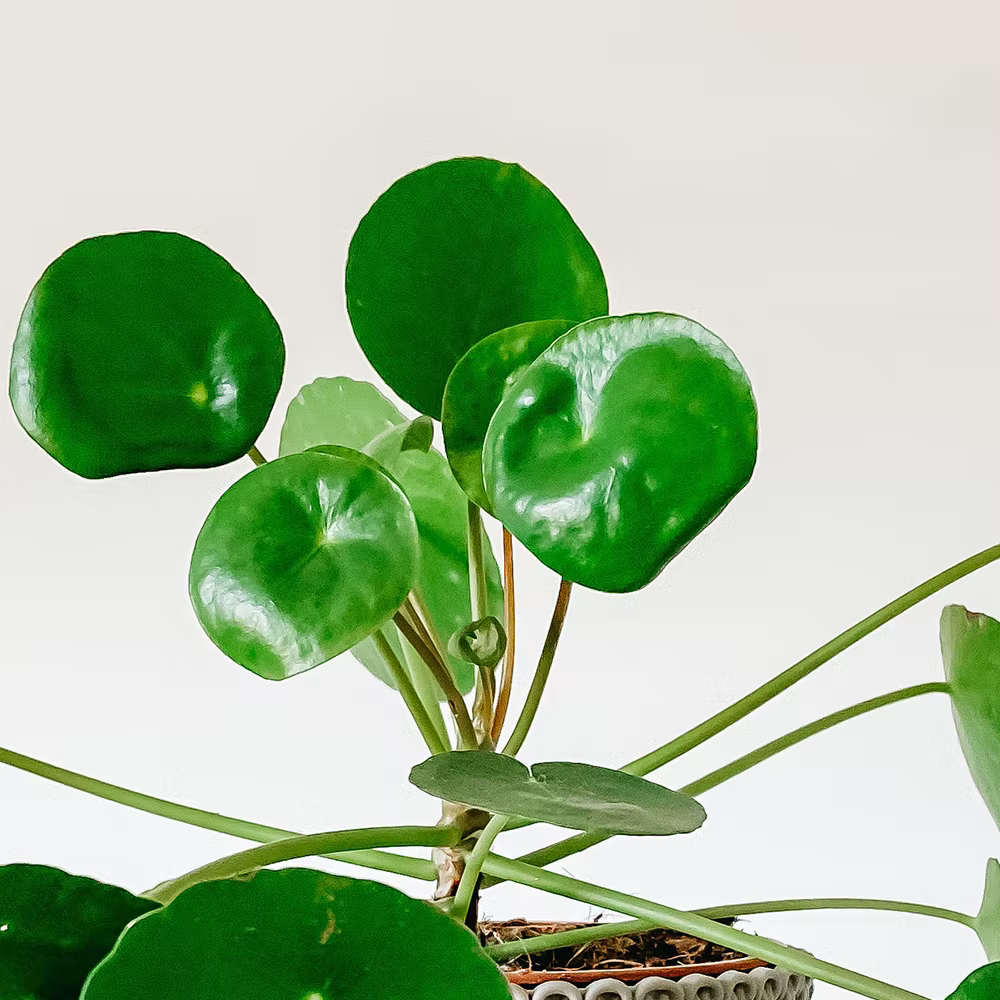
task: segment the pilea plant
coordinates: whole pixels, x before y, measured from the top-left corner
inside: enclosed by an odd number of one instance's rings
[[[224,655],[265,680],[285,680],[347,653],[399,694],[430,754],[412,767],[411,781],[442,804],[437,823],[299,834],[168,802],[0,749],[0,761],[131,807],[259,843],[137,895],[56,869],[16,864],[0,868],[0,1000],[166,998],[356,1000],[382,994],[403,975],[407,996],[440,1000],[504,1000],[509,990],[497,964],[514,955],[663,925],[880,1000],[914,1000],[917,995],[732,926],[725,918],[791,909],[868,908],[906,911],[957,921],[976,931],[991,962],[960,985],[953,1000],[1000,996],[1000,865],[990,860],[982,908],[976,917],[920,904],[874,899],[804,899],[741,904],[692,913],[555,873],[547,866],[612,836],[693,835],[706,818],[696,796],[815,733],[884,705],[936,691],[951,695],[961,744],[986,803],[1000,822],[1000,622],[958,607],[945,608],[940,627],[946,677],[874,698],[797,729],[675,791],[645,777],[740,720],[894,617],[1000,555],[996,545],[934,576],[825,644],[751,693],[617,771],[575,762],[518,761],[553,664],[574,585],[623,594],[647,586],[750,480],[757,450],[756,406],[747,375],[729,347],[699,322],[667,312],[611,316],[603,271],[594,250],[555,195],[519,165],[462,157],[417,170],[393,184],[364,216],[348,248],[345,296],[354,334],[382,381],[416,413],[408,417],[371,383],[321,377],[298,393],[284,417],[278,455],[267,461],[255,445],[280,391],[285,349],[279,325],[261,299],[225,260],[196,240],[170,232],[132,232],[85,239],[54,260],[30,293],[13,344],[9,396],[27,433],[66,469],[88,479],[253,460],[213,507],[192,547],[190,596],[198,622]],[[631,918],[484,949],[474,934],[479,894],[506,879],[595,905]],[[512,713],[512,679],[525,651],[515,645],[514,539],[559,578],[557,601],[524,703]],[[416,900],[377,882],[274,864],[312,856],[431,881],[430,901]],[[513,860],[499,849],[503,832],[537,822],[568,828],[574,835]],[[483,526],[483,512],[502,526],[499,565]],[[431,848],[425,859],[392,850]]]

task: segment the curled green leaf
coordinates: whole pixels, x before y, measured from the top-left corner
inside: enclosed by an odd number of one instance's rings
[[[491,615],[472,623],[453,634],[449,641],[449,652],[471,664],[491,669],[497,665],[503,657],[507,644],[506,632],[497,617]]]
[[[334,449],[335,455],[312,451],[280,458],[254,470],[232,486],[215,505],[198,536],[191,562],[189,586],[193,606],[206,633],[230,658],[263,677],[280,680],[309,669],[345,651],[386,622],[400,606],[413,585],[418,566],[417,531],[413,513],[400,487],[372,460],[349,449]]]

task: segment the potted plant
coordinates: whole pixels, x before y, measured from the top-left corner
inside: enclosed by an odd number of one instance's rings
[[[824,729],[887,704],[933,692],[950,694],[963,751],[993,817],[1000,819],[1000,622],[955,606],[944,609],[941,633],[946,677],[859,703],[789,733],[675,791],[646,777],[740,720],[894,617],[1000,556],[994,545],[920,584],[736,702],[618,770],[567,761],[522,763],[518,758],[553,666],[574,586],[625,594],[650,584],[750,480],[757,450],[756,406],[747,374],[727,344],[696,321],[666,312],[610,316],[605,278],[594,250],[554,194],[522,167],[479,157],[434,163],[399,180],[374,203],[350,242],[346,275],[347,305],[357,340],[382,380],[417,413],[408,418],[372,384],[324,377],[301,389],[284,416],[279,454],[268,462],[255,446],[280,390],[284,339],[267,306],[227,262],[203,244],[173,232],[131,232],[86,239],[57,257],[30,292],[13,347],[9,395],[27,433],[69,471],[92,479],[157,470],[219,466],[248,455],[255,465],[220,496],[194,542],[189,581],[195,617],[229,659],[267,680],[285,680],[347,652],[399,694],[429,752],[411,771],[411,782],[441,802],[436,823],[299,834],[164,801],[0,749],[1,762],[133,807],[259,842],[138,895],[37,864],[0,867],[0,1000],[272,998],[360,1000],[374,995],[497,1000],[535,988],[537,998],[799,998],[819,979],[878,1000],[915,1000],[916,995],[733,925],[752,913],[815,908],[873,908],[916,912],[963,923],[978,933],[990,961],[952,994],[956,1000],[981,1000],[1000,991],[1000,864],[989,862],[982,908],[977,916],[893,900],[800,898],[690,912],[552,872],[548,865],[610,837],[694,835],[706,817],[697,795]],[[508,879],[624,915],[625,921],[559,927],[478,921],[479,894]],[[536,659],[515,642],[514,538],[560,580],[548,632]],[[270,865],[316,856],[429,880],[431,901],[415,900],[378,882]],[[573,834],[514,860],[502,851],[504,832],[538,822],[564,827]],[[639,970],[575,969],[566,954],[644,955]],[[535,661],[527,698],[514,712],[511,678]],[[501,525],[502,553],[495,558],[482,514]],[[412,846],[430,849],[427,859],[395,852]],[[670,948],[687,959],[662,965]]]

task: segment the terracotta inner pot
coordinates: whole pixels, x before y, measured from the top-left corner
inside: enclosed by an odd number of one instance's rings
[[[521,986],[532,986],[552,981],[561,981],[583,986],[602,979],[613,978],[625,983],[634,983],[653,976],[677,980],[692,974],[716,976],[729,971],[746,972],[759,967],[767,967],[769,963],[708,944],[690,936],[662,929],[652,931],[620,936],[574,948],[565,948],[510,960],[504,971],[509,982]],[[595,922],[585,923],[529,922],[524,920],[486,921],[480,924],[481,938],[488,944],[528,939],[544,933],[596,926]]]

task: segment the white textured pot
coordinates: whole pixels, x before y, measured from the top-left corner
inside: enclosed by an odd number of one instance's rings
[[[580,985],[564,980],[552,979],[533,985],[510,984],[513,1000],[608,1000],[809,1000],[813,994],[813,981],[807,977],[772,968],[758,967],[747,971],[730,970],[711,975],[693,972],[674,979],[652,974],[632,983],[613,978],[604,978]]]

